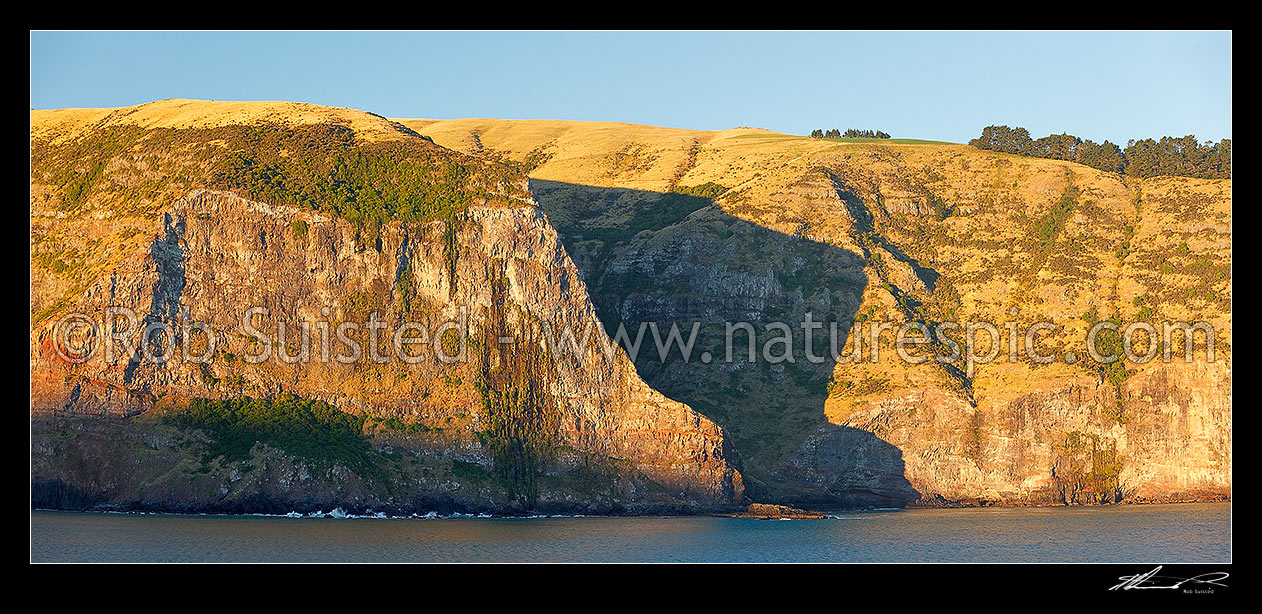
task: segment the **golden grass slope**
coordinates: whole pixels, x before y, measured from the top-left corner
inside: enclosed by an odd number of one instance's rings
[[[958,285],[965,312],[999,315],[1018,305],[1040,305],[1042,315],[1074,319],[1102,298],[1129,316],[1138,310],[1135,300],[1143,296],[1163,297],[1164,315],[1183,318],[1205,315],[1229,332],[1231,181],[1167,176],[1139,181],[1068,162],[1000,154],[961,145],[832,142],[753,129],[698,131],[604,122],[466,119],[444,120],[398,120],[446,147],[472,153],[489,152],[529,164],[531,178],[591,186],[657,191],[714,182],[729,189],[715,202],[724,212],[780,232],[853,249],[850,218],[843,212],[828,209],[810,184],[812,171],[845,172],[844,181],[864,199],[872,199],[879,232]],[[1049,211],[1070,181],[1080,190],[1078,203],[1049,254],[1035,253],[1030,228]],[[931,198],[952,208],[944,220],[929,220]]]
[[[531,177],[603,187],[620,187],[658,191],[668,191],[695,170],[696,156],[701,149],[719,141],[736,137],[785,136],[767,130],[748,128],[719,131],[685,130],[615,122],[577,122],[573,121],[469,119],[445,120],[399,119],[399,123],[430,137],[441,146],[471,154],[483,153],[488,149],[512,159],[538,164]],[[694,173],[688,179],[702,182],[707,179]],[[716,177],[727,169],[711,169]]]
[[[470,119],[445,121],[399,120],[444,146],[474,153],[487,152],[528,164],[531,178],[590,186],[656,191],[715,182],[729,189],[714,201],[724,213],[775,231],[861,253],[853,213],[841,205],[833,182],[840,182],[871,211],[874,235],[941,275],[935,289],[923,286],[883,248],[870,251],[892,267],[869,266],[861,313],[869,317],[905,319],[886,283],[922,302],[936,316],[1023,324],[1051,318],[1060,329],[1040,350],[1081,351],[1089,313],[1101,319],[1117,316],[1125,324],[1138,320],[1209,320],[1217,331],[1219,358],[1229,355],[1231,332],[1231,181],[1180,177],[1130,178],[1063,161],[1000,154],[962,145],[835,142],[754,130],[696,131],[612,123]],[[1061,372],[1082,374],[1085,364],[1040,366],[996,364],[981,367],[974,384],[981,395],[1017,390],[1038,380],[1055,381]],[[837,380],[859,381],[869,377],[883,379],[888,392],[919,387],[924,376],[884,358],[880,364],[838,368]],[[1057,225],[1051,247],[1040,245],[1038,230],[1070,184],[1079,190],[1071,216]],[[829,415],[846,413],[833,397],[828,404]],[[609,211],[611,226],[626,212]],[[933,209],[934,202],[946,206],[945,215]]]
[[[182,99],[168,99],[134,106],[113,108],[79,108],[52,110],[31,110],[31,139],[49,139],[55,141],[73,138],[80,132],[89,128],[117,125],[133,125],[148,129],[159,128],[211,128],[228,125],[248,125],[272,122],[297,125],[333,122],[348,125],[363,139],[372,140],[399,138],[399,132],[391,121],[367,112],[353,109],[283,101],[217,101]]]

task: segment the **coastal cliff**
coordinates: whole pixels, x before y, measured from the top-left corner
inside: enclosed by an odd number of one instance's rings
[[[546,510],[601,513],[725,509],[741,503],[743,485],[725,433],[709,419],[646,386],[622,352],[595,352],[573,359],[550,358],[532,373],[511,374],[506,365],[549,348],[538,334],[487,351],[489,323],[523,336],[535,322],[603,334],[576,270],[543,213],[528,200],[467,206],[428,222],[386,222],[368,238],[363,227],[321,212],[255,201],[221,190],[193,189],[167,207],[129,217],[125,235],[140,238],[133,252],[112,255],[105,271],[34,324],[31,343],[34,506],[289,512],[332,508],[401,512]],[[191,403],[287,396],[325,404],[353,416],[369,446],[364,467],[318,454],[297,456],[263,439],[240,461],[212,454],[213,436],[178,419]],[[132,314],[136,325],[174,332],[174,338],[105,354],[100,337],[85,361],[58,351],[65,314],[82,314],[103,326],[121,310]],[[496,431],[500,397],[527,385],[542,390],[540,400],[525,408],[541,416],[542,429],[528,442],[518,433]],[[347,321],[361,326],[346,338],[362,348],[359,361],[330,360],[320,330],[303,327],[324,322],[323,336]],[[416,356],[393,354],[388,332],[374,349],[364,327],[371,321],[392,327],[414,323],[405,340]],[[515,445],[538,447],[524,475],[510,476],[503,466]],[[48,236],[66,224],[64,208],[52,206],[33,211]],[[163,359],[166,351],[207,357],[205,362]],[[302,334],[311,336],[310,356],[299,358]],[[214,330],[216,343],[208,349],[206,335],[189,322]],[[35,281],[36,300],[57,287]],[[389,360],[371,359],[373,349]],[[331,353],[349,352],[341,343]]]
[[[292,103],[220,103],[174,100],[127,108],[32,112],[31,410],[33,507],[287,513],[342,508],[353,513],[729,513],[753,502],[796,508],[1081,504],[1229,499],[1231,491],[1231,180],[1124,177],[1057,160],[1021,158],[952,144],[829,142],[753,129],[710,132],[583,122],[389,120],[369,113]],[[997,329],[994,360],[908,360],[893,338],[897,328],[987,322]],[[1170,321],[1205,323],[1212,332],[1187,339],[1140,339],[1135,348],[1175,359],[1112,364],[1090,361],[1084,340],[1093,323],[1160,325]],[[637,353],[624,346],[648,325],[697,331],[692,355],[659,354],[655,329]],[[923,356],[967,344],[957,332],[920,346]],[[1095,344],[1118,350],[1122,339],[1106,332]],[[766,344],[778,325],[790,332],[782,343]],[[733,324],[745,324],[732,346],[723,339]],[[1029,338],[1035,353],[1005,354]]]
[[[945,143],[810,139],[750,128],[708,132],[620,124],[548,121],[398,120],[453,150],[519,162],[529,169],[532,193],[557,227],[607,327],[702,323],[696,346],[722,356],[725,322],[747,322],[765,339],[783,323],[793,330],[792,360],[745,360],[745,333],[735,336],[735,361],[661,360],[644,351],[635,364],[649,384],[716,420],[733,437],[751,499],[796,506],[1039,505],[1229,499],[1231,488],[1231,181],[1177,177],[1134,179],[1063,161],[1024,158]],[[945,337],[962,351],[967,323],[994,325],[998,355],[988,362],[911,362],[900,357],[894,334],[905,325],[934,327],[947,322],[959,326]],[[1200,322],[1212,327],[1211,337],[1152,339],[1135,332],[1137,355],[1157,346],[1154,361],[1101,363],[1087,357],[1088,329],[1102,321],[1118,326]],[[808,361],[803,329],[808,313],[820,327],[812,338],[815,355],[840,350],[823,361]],[[951,347],[936,340],[911,351],[919,356],[949,355]],[[1120,336],[1105,332],[1095,339],[1096,349],[1120,352]],[[977,354],[992,350],[982,334]]]
[[[42,426],[54,427],[53,417],[133,419],[194,398],[265,397],[285,393],[325,402],[369,419],[424,426],[426,434],[393,433],[384,426],[378,442],[402,454],[457,458],[490,469],[494,459],[475,434],[487,429],[472,363],[443,364],[433,358],[415,364],[318,362],[287,364],[275,358],[252,365],[244,362],[256,340],[244,333],[242,316],[250,307],[268,307],[268,315],[251,323],[255,330],[292,331],[274,350],[296,354],[301,323],[372,308],[382,322],[400,322],[409,316],[425,323],[457,322],[465,313],[475,327],[491,302],[492,278],[503,277],[508,304],[499,307],[524,317],[579,326],[595,319],[580,280],[543,215],[535,207],[466,209],[460,216],[452,245],[443,244],[444,221],[411,228],[387,226],[374,246],[357,247],[350,224],[313,213],[246,200],[227,193],[201,190],[191,193],[163,214],[150,250],[90,287],[74,310],[104,319],[107,307],[131,309],[141,321],[180,327],[182,317],[207,325],[219,333],[214,362],[156,362],[139,353],[69,365],[48,349],[33,356],[33,410]],[[666,504],[720,506],[741,500],[740,475],[730,464],[722,431],[709,420],[645,386],[623,354],[593,353],[582,362],[558,361],[550,386],[559,416],[556,435],[566,451],[556,461],[560,475],[593,459],[609,460],[607,469],[633,492],[652,489]],[[47,446],[37,446],[36,481],[59,479],[90,493],[94,488],[61,477],[58,468],[68,451],[51,444],[57,432],[47,434]],[[334,487],[357,504],[378,509],[404,507],[397,498],[376,493],[352,480]],[[262,478],[184,505],[214,507],[236,499],[254,497],[275,480]],[[173,470],[136,478],[168,482],[174,493],[190,491],[191,479]],[[129,488],[100,487],[109,477],[94,480],[109,502],[125,504]],[[32,343],[38,348],[52,348],[55,328],[51,325],[38,329]],[[458,254],[451,278],[444,249],[453,248]],[[292,232],[295,222],[304,223],[305,235]],[[302,472],[302,465],[282,466],[281,471]],[[181,441],[154,436],[172,448]],[[269,493],[270,500],[286,497],[284,491]],[[154,491],[152,506],[165,496]],[[327,504],[341,502],[330,492]]]

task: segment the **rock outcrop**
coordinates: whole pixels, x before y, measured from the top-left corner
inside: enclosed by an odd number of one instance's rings
[[[308,211],[247,200],[225,192],[196,190],[159,215],[150,247],[92,285],[64,313],[76,312],[106,323],[108,308],[124,308],[135,314],[139,325],[170,326],[182,344],[202,341],[201,333],[182,328],[194,321],[214,329],[218,342],[210,363],[155,359],[140,348],[107,358],[102,350],[78,365],[56,352],[59,317],[51,318],[32,332],[32,411],[39,416],[100,416],[122,420],[184,399],[274,395],[283,392],[325,401],[356,414],[443,427],[445,441],[410,444],[441,455],[444,445],[485,466],[493,462],[475,434],[485,429],[486,414],[479,405],[473,351],[461,362],[446,364],[431,354],[416,364],[405,364],[395,355],[380,365],[367,357],[349,364],[320,359],[321,339],[313,329],[309,361],[286,362],[285,356],[297,356],[302,323],[353,321],[366,313],[391,326],[414,319],[438,336],[442,323],[467,324],[471,332],[483,325],[494,280],[504,280],[511,316],[581,331],[596,320],[583,283],[543,214],[536,207],[470,207],[453,222],[386,226],[377,240],[364,246],[349,223]],[[739,503],[743,487],[722,429],[698,413],[646,386],[622,352],[603,353],[594,349],[579,360],[557,360],[552,386],[560,415],[558,438],[570,455],[561,465],[588,454],[616,461],[660,494],[656,501],[708,509]],[[276,339],[269,358],[254,365],[246,361],[262,352],[242,318],[251,308],[265,308],[248,325],[275,338],[284,325],[286,340]],[[37,462],[36,481],[82,486],[50,462]],[[122,488],[106,489],[105,498],[121,501],[129,496]],[[56,430],[58,424],[41,418],[37,425]],[[35,448],[33,456],[53,451]],[[592,335],[605,335],[597,324]]]

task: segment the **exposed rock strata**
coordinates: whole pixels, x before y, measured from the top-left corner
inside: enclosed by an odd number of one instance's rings
[[[40,417],[35,429],[57,428],[41,416],[97,416],[121,420],[185,398],[275,394],[282,391],[327,401],[350,412],[445,427],[442,440],[401,445],[466,456],[484,465],[491,462],[474,435],[483,422],[470,364],[442,364],[432,357],[417,365],[320,362],[286,364],[277,356],[282,349],[294,355],[301,321],[352,320],[351,312],[368,304],[383,322],[401,322],[405,295],[409,316],[430,326],[467,317],[475,330],[487,309],[492,276],[505,278],[511,305],[527,318],[580,330],[595,318],[583,284],[543,214],[537,208],[472,207],[458,217],[454,290],[448,272],[442,221],[415,227],[387,226],[376,244],[360,245],[350,224],[311,212],[250,201],[223,192],[195,191],[159,217],[150,248],[92,285],[70,309],[103,320],[106,307],[124,307],[135,312],[142,323],[159,322],[179,328],[183,316],[218,330],[216,360],[206,368],[182,361],[156,362],[138,351],[106,361],[100,352],[83,364],[69,364],[53,351],[56,316],[32,332],[32,412]],[[557,360],[557,379],[551,383],[562,417],[558,436],[567,450],[623,462],[648,485],[659,490],[658,502],[719,508],[740,501],[743,487],[723,431],[710,420],[646,386],[622,353],[590,352],[583,361]],[[284,321],[290,347],[275,346],[272,359],[254,366],[242,360],[253,351],[240,316],[251,307],[266,307],[270,315],[252,322],[258,330],[273,331]],[[39,459],[53,450],[35,446],[36,482],[57,485],[49,492],[83,492],[83,476],[63,475],[54,459]],[[133,495],[125,484],[101,487],[107,500],[123,500]],[[102,456],[98,469],[126,474],[128,468]],[[161,493],[149,493],[140,500],[161,501]],[[297,221],[305,222],[303,234],[293,230]],[[192,479],[178,482],[193,489]]]

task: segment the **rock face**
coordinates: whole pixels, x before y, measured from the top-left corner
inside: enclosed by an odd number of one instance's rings
[[[749,505],[745,511],[734,515],[735,517],[768,520],[820,519],[825,518],[824,514],[784,506],[768,504],[755,504]]]
[[[378,364],[367,357],[352,364],[320,360],[321,336],[312,328],[311,360],[286,362],[285,356],[297,356],[302,322],[353,322],[369,313],[385,324],[415,321],[428,328],[428,347],[440,348],[441,325],[466,321],[473,337],[485,321],[494,282],[503,280],[510,318],[582,330],[592,322],[593,335],[603,336],[581,280],[544,215],[536,207],[470,207],[451,222],[384,226],[379,239],[362,246],[351,224],[311,212],[246,200],[225,192],[196,190],[159,215],[149,247],[89,287],[67,312],[79,312],[105,323],[109,306],[132,310],[140,324],[169,325],[190,345],[204,344],[204,334],[182,328],[188,320],[203,323],[217,333],[212,362],[160,361],[161,350],[116,351],[111,360],[101,349],[79,365],[56,353],[57,317],[32,330],[32,412],[41,418],[35,430],[61,428],[46,416],[128,418],[182,399],[269,395],[284,392],[328,402],[353,413],[442,427],[441,441],[396,441],[402,448],[440,456],[449,453],[488,466],[492,461],[474,434],[485,429],[486,416],[475,389],[475,351],[466,349],[468,361],[446,364],[433,352],[408,365],[384,348],[392,360]],[[563,466],[588,455],[616,461],[645,488],[657,490],[656,503],[710,509],[740,503],[743,486],[722,429],[702,415],[646,386],[622,352],[603,353],[595,342],[581,360],[556,360],[555,379],[548,382],[558,405]],[[91,490],[110,501],[131,501],[126,482],[110,487],[61,470],[57,457],[67,453],[50,445],[32,448],[37,470],[32,480],[77,492]],[[265,308],[247,324],[275,339],[270,359],[252,365],[247,357],[260,355],[260,345],[241,318],[251,308]],[[181,506],[218,504],[224,493],[201,491],[182,480]],[[360,488],[344,502],[330,496],[303,499],[333,505],[374,500]],[[124,458],[100,459],[100,471],[129,471]],[[156,506],[163,493],[149,493],[139,498]],[[390,505],[402,508],[407,498],[424,494],[397,495]],[[332,353],[349,353],[349,346],[337,345]]]
[[[891,396],[843,419],[842,426],[870,433],[904,452],[905,471],[911,486],[923,496],[914,502],[930,506],[941,500],[971,503],[1043,504],[1108,503],[1127,501],[1172,501],[1220,498],[1229,495],[1230,445],[1230,378],[1226,366],[1170,364],[1153,369],[1127,380],[1122,389],[1121,423],[1115,418],[1116,396],[1110,386],[1089,378],[1056,380],[1048,389],[994,402],[979,402],[977,407],[933,389]],[[860,462],[833,462],[827,467],[861,467]]]

